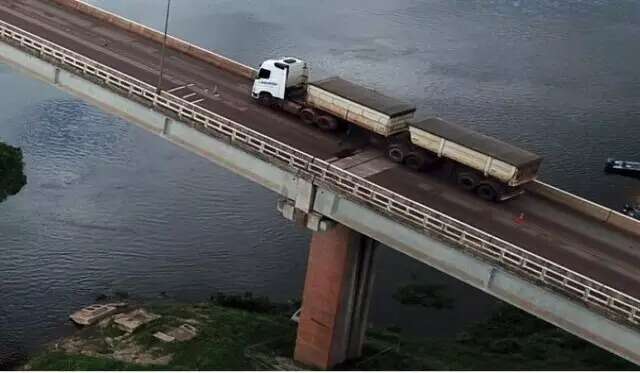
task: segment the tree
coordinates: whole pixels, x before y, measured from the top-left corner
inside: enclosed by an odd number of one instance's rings
[[[26,184],[27,179],[23,172],[23,166],[24,168],[22,153],[21,149],[0,143],[0,202],[2,202],[9,196],[17,194]]]

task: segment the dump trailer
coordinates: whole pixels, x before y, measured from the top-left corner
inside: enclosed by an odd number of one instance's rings
[[[421,121],[409,123],[410,141],[414,152],[420,152],[423,159],[445,159],[454,164],[453,173],[458,184],[468,190],[474,190],[483,198],[488,199],[505,200],[522,193],[522,185],[535,180],[542,158],[535,154],[488,136],[481,134],[459,125],[445,121],[439,118],[431,118]]]
[[[386,138],[397,133],[405,132],[408,126],[407,121],[413,118],[416,108],[391,97],[382,94],[370,89],[352,83],[338,77],[333,77],[321,81],[307,83],[306,104],[321,112],[328,113],[342,120],[356,125]]]
[[[252,89],[252,97],[264,105],[283,110],[299,116],[304,123],[317,126],[324,130],[336,130],[343,123],[362,127],[375,145],[383,147],[388,158],[417,171],[430,171],[445,164],[456,181],[463,189],[475,192],[483,199],[497,201],[506,200],[522,193],[521,186],[535,179],[542,158],[534,154],[503,142],[437,118],[414,122],[415,107],[396,99],[337,77],[333,77],[315,82],[309,82],[307,63],[296,58],[287,57],[282,59],[268,60],[261,64]]]

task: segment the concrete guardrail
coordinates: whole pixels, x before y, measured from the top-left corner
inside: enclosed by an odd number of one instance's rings
[[[581,213],[594,218],[602,222],[619,229],[634,234],[640,234],[640,221],[627,216],[621,213],[603,206],[540,181],[534,181],[527,186],[528,191],[548,199],[562,204]]]

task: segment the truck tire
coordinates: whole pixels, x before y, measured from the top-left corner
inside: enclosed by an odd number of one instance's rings
[[[316,118],[316,123],[319,128],[324,131],[335,131],[338,127],[338,121],[334,117],[327,115],[321,115]]]
[[[273,98],[271,94],[267,92],[261,92],[259,95],[258,99],[258,103],[261,105],[266,106],[271,106],[273,102]]]
[[[301,110],[299,115],[303,123],[310,125],[314,124],[316,121],[316,113],[313,109],[309,108],[306,108]]]
[[[406,153],[403,148],[403,147],[397,144],[391,144],[387,149],[387,157],[391,160],[396,163],[403,163]]]
[[[492,184],[488,183],[482,183],[477,187],[476,192],[476,194],[481,198],[487,201],[496,201],[498,197],[498,192],[494,186]]]
[[[404,164],[409,168],[415,171],[420,171],[424,169],[426,164],[426,158],[423,153],[417,152],[412,152],[405,156]]]
[[[462,172],[457,174],[456,179],[457,184],[463,189],[469,191],[473,191],[477,187],[479,183],[479,179],[474,173],[468,172]]]

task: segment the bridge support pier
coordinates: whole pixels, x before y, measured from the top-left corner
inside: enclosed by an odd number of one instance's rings
[[[329,231],[314,233],[311,242],[303,298],[302,310],[299,323],[294,358],[300,363],[317,368],[324,369],[331,368],[347,360],[361,357],[367,322],[368,310],[374,277],[375,241],[343,225],[339,224]]]

